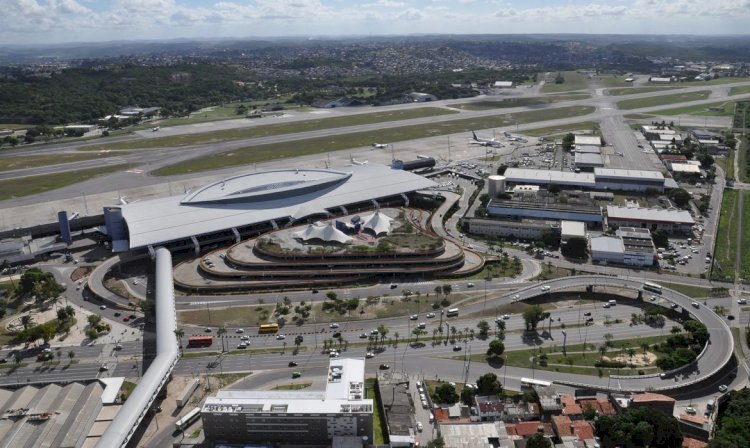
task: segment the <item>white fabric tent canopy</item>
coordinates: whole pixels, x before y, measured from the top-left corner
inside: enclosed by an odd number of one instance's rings
[[[299,231],[294,234],[295,238],[298,238],[304,241],[314,240],[316,239],[328,242],[337,242],[343,244],[347,244],[352,242],[352,238],[335,228],[332,222],[326,224],[317,223],[308,225],[304,230]]]

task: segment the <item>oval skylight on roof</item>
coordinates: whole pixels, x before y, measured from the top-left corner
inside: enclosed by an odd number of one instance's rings
[[[351,177],[352,173],[323,169],[292,169],[287,170],[275,170],[256,173],[243,174],[215,182],[185,196],[181,203],[188,204],[223,203],[232,202],[254,202],[267,201],[287,198],[322,190],[346,181]]]

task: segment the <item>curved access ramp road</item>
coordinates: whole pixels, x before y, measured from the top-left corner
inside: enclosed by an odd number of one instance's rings
[[[709,342],[693,363],[663,375],[629,376],[613,376],[609,379],[616,380],[613,387],[603,385],[611,382],[606,379],[591,377],[591,383],[563,381],[554,378],[554,372],[537,371],[537,376],[544,376],[549,372],[551,380],[575,386],[602,389],[636,391],[666,391],[683,388],[707,380],[719,372],[730,360],[733,354],[733,337],[730,329],[724,319],[702,303],[669,288],[662,287],[661,298],[687,311],[692,317],[706,325],[709,335]],[[611,287],[642,291],[644,283],[640,281],[604,276],[572,276],[546,281],[516,291],[503,296],[511,302],[523,301],[552,293],[584,288],[590,285],[594,285],[594,291],[598,287]],[[657,293],[644,292],[644,297],[653,294]]]

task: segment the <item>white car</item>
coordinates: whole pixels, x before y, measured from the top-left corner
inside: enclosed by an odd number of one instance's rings
[[[696,410],[692,407],[687,407],[684,409],[686,413],[692,415],[696,414]]]
[[[417,422],[417,430],[420,432],[424,431],[423,430],[423,426],[421,422]]]
[[[416,314],[414,314],[410,316],[410,320],[416,320],[418,319],[418,315]]]
[[[334,351],[329,354],[330,359],[331,358],[335,358],[339,356],[339,353],[335,351]]]
[[[240,334],[244,333],[244,329],[240,328],[239,328],[234,331],[238,334]]]
[[[507,314],[505,314],[501,316],[503,320],[507,320],[511,317]]]
[[[435,313],[430,312],[431,313],[429,313],[425,316],[428,318],[434,318],[436,316]]]
[[[246,341],[247,341],[251,338],[250,337],[246,335],[242,335],[244,336],[241,336],[241,340]]]
[[[332,329],[334,329],[339,328],[339,324],[335,323],[333,323],[328,326]]]
[[[105,305],[100,305],[100,309],[103,310],[107,308],[107,306]]]
[[[366,354],[366,358],[373,358],[375,356],[373,352],[367,352]]]
[[[740,304],[746,304],[747,302],[745,298],[741,298],[737,300],[737,303]]]
[[[276,336],[276,339],[279,340],[283,340],[285,339],[285,335],[281,334],[280,334]]]

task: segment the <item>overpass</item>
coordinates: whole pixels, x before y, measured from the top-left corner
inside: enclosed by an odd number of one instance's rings
[[[663,377],[659,374],[632,376],[611,376],[618,383],[617,387],[603,387],[599,384],[588,384],[583,382],[557,381],[568,385],[584,388],[602,389],[616,391],[624,390],[637,392],[646,391],[669,391],[696,384],[718,373],[730,360],[733,354],[733,338],[730,328],[723,318],[706,306],[690,297],[671,289],[662,287],[661,298],[680,307],[706,326],[709,333],[709,340],[707,344],[694,362],[669,372]],[[512,302],[523,301],[544,296],[551,293],[589,286],[598,287],[614,287],[639,291],[643,291],[643,282],[615,277],[588,275],[567,277],[542,282],[533,286],[528,286],[502,297]],[[681,376],[681,381],[675,382],[675,376]],[[698,304],[697,309],[692,303]]]

